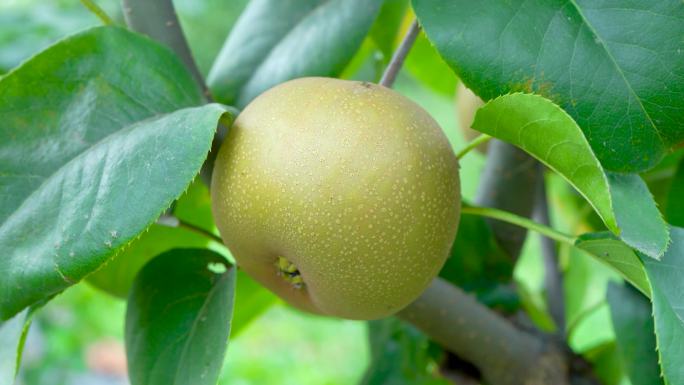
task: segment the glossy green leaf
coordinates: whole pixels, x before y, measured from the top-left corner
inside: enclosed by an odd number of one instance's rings
[[[253,0],[249,4],[230,33],[206,80],[218,101],[242,107],[262,92],[284,81],[303,76],[336,76],[340,74],[358,49],[371,27],[383,0]]]
[[[413,0],[414,9],[429,38],[467,86],[486,100],[514,91],[534,92],[543,95],[559,104],[578,122],[603,165],[611,171],[640,171],[656,165],[671,146],[684,140],[684,27],[684,4],[679,0],[579,0],[568,2],[553,0],[514,1],[504,0]]]
[[[659,360],[666,382],[673,385],[684,384],[684,366],[680,363],[684,361],[684,307],[684,278],[684,228],[672,227],[671,231],[672,243],[661,261],[656,261],[649,258],[643,258],[644,263],[651,285],[653,309],[653,313],[655,320],[655,326],[657,347],[660,355]]]
[[[16,210],[24,200],[62,166],[109,135],[135,122],[182,108],[200,104],[201,98],[199,91],[183,66],[169,51],[145,38],[115,27],[103,27],[92,29],[63,40],[34,57],[0,80],[0,174],[0,224]],[[140,79],[144,79],[146,85],[141,88]],[[129,56],[134,54],[137,60],[130,60]]]
[[[68,287],[96,269],[153,222],[187,186],[199,170],[209,150],[216,126],[225,111],[218,105],[181,109],[201,102],[200,94],[184,67],[170,52],[147,39],[116,27],[103,27],[89,30],[64,40],[36,56],[0,80],[0,245],[0,268],[3,278],[0,282],[0,319],[7,319],[22,309]]]
[[[429,365],[432,361],[429,354],[429,341],[427,337],[413,326],[392,317],[368,322],[368,329],[371,358],[371,362],[359,385],[382,385],[386,384],[401,385],[448,385],[448,381],[437,377],[429,369],[435,365]]]
[[[667,206],[665,211],[668,222],[674,226],[684,227],[684,159],[682,159],[679,164],[676,172],[672,179],[668,195]]]
[[[552,102],[538,95],[516,93],[499,97],[489,102],[477,112],[472,128],[517,146],[529,153],[560,175],[576,188],[590,203],[610,230],[628,244],[653,258],[660,258],[667,247],[669,239],[667,227],[660,214],[645,184],[638,175],[607,173],[599,162],[580,129],[570,116]]]
[[[612,323],[615,331],[617,348],[622,362],[633,385],[654,385],[663,384],[660,373],[656,348],[653,319],[651,315],[651,307],[648,299],[628,286],[615,284],[610,284],[608,288],[607,299],[610,306]]]
[[[25,309],[8,320],[0,323],[0,385],[12,385],[18,370],[23,346],[22,342],[25,337],[28,326],[28,317],[29,309]]]
[[[215,385],[218,379],[230,331],[235,284],[235,269],[227,265],[224,257],[209,250],[197,249],[176,249],[161,255],[149,262],[137,276],[130,294],[127,308],[125,341],[129,367],[129,375],[132,385],[204,385]]]
[[[613,235],[607,232],[601,232],[599,233],[590,233],[581,235],[577,240],[575,246],[587,252],[600,261],[609,265],[619,272],[622,276],[647,297],[651,297],[650,285],[642,262],[632,249]]]
[[[279,301],[278,297],[255,281],[245,273],[240,270],[237,273],[236,293],[233,318],[231,330],[231,337],[235,337],[247,326],[267,310],[274,304]]]
[[[110,259],[119,247],[124,246],[150,225],[187,186],[199,170],[209,149],[218,120],[224,113],[224,109],[216,105],[185,109],[129,126],[110,135],[70,161],[51,175],[0,227],[0,251],[4,257],[0,262],[0,269],[4,278],[0,283],[0,316],[6,318],[41,299],[58,292],[75,283]]]

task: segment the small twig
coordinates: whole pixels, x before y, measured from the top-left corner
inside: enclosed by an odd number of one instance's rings
[[[546,294],[546,299],[549,311],[557,327],[557,335],[562,338],[565,334],[565,307],[563,287],[563,276],[560,270],[556,246],[551,238],[541,236],[541,250],[543,258],[544,270],[544,283]],[[550,226],[550,222],[547,195],[545,184],[543,180],[538,185],[535,201],[535,206],[534,217],[541,225]]]
[[[480,145],[487,142],[493,138],[486,134],[481,134],[471,141],[461,150],[456,154],[456,158],[460,160],[464,156],[471,151],[476,148]]]
[[[204,229],[187,222],[183,221],[177,217],[172,215],[164,214],[157,220],[157,224],[164,226],[176,228],[182,228],[188,230],[217,242],[223,244],[222,238]]]
[[[92,13],[101,20],[104,25],[111,25],[115,24],[112,18],[100,7],[92,0],[81,0],[81,3]]]
[[[461,213],[481,216],[496,219],[537,232],[554,240],[573,246],[575,243],[575,238],[567,234],[558,231],[550,227],[533,221],[509,212],[492,208],[480,207],[472,207],[466,206],[461,209]]]
[[[414,20],[400,45],[393,55],[379,83],[380,84],[386,87],[391,88],[401,67],[411,48],[420,30],[420,27],[416,19]]]

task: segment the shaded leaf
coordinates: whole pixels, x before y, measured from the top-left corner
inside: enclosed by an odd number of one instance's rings
[[[684,228],[672,227],[671,231],[672,243],[661,261],[656,261],[649,258],[642,258],[651,284],[653,309],[655,321],[656,340],[659,353],[661,368],[667,383],[672,384],[684,384],[684,366],[680,364],[684,359],[684,296],[681,295],[684,291],[684,264]]]
[[[255,281],[245,273],[240,270],[237,273],[237,277],[235,303],[235,308],[231,330],[231,338],[237,336],[242,330],[279,300],[274,294]]]
[[[625,385],[624,381],[625,377],[624,370],[615,341],[611,341],[586,352],[582,354],[592,365],[593,370],[598,378],[600,379],[602,385]]]
[[[514,91],[534,92],[545,96],[559,104],[578,122],[603,165],[611,171],[640,171],[656,165],[670,147],[684,139],[684,39],[684,3],[678,0],[635,0],[627,2],[616,0],[580,0],[569,2],[550,0],[517,1],[497,0],[468,1],[464,0],[413,0],[414,9],[429,38],[466,85],[486,100]]]
[[[589,233],[581,235],[577,240],[575,246],[587,252],[600,261],[609,265],[619,272],[629,282],[646,296],[651,297],[650,285],[643,264],[635,252],[627,245],[608,232],[601,232],[599,233]]]
[[[170,384],[213,385],[217,382],[229,336],[235,285],[235,269],[228,266],[223,256],[208,250],[196,249],[176,249],[158,256],[147,264],[136,278],[129,297],[126,318],[126,348],[129,365],[129,375],[132,385],[165,385]]]
[[[228,37],[206,80],[218,101],[242,107],[264,91],[284,81],[303,76],[336,76],[340,74],[358,49],[371,27],[383,0],[253,0],[248,5]]]
[[[668,194],[668,198],[666,210],[666,217],[669,223],[675,226],[684,227],[684,157],[678,165],[675,175],[673,176]]]
[[[622,362],[633,385],[652,385],[663,384],[660,374],[657,355],[653,320],[649,301],[638,292],[627,286],[612,283],[608,286],[607,299],[610,306],[612,323],[615,331],[617,348]]]
[[[368,322],[368,327],[371,361],[369,366],[360,382],[361,385],[379,385],[383,384],[404,385],[446,385],[450,383],[445,380],[438,378],[430,370],[432,360],[429,355],[429,341],[427,337],[413,326],[392,317]]]
[[[660,214],[645,184],[638,175],[609,173],[604,171],[580,129],[570,116],[552,102],[540,96],[517,93],[499,97],[489,102],[476,113],[473,128],[519,147],[535,157],[564,178],[585,197],[601,217],[608,228],[629,245],[654,258],[660,258],[667,247],[669,239],[667,227]]]
[[[469,292],[474,292],[480,301],[491,307],[497,307],[513,311],[520,303],[511,285],[514,264],[512,259],[499,245],[486,221],[479,216],[464,214],[461,218],[456,238],[449,256],[439,275],[447,280]]]
[[[143,266],[153,258],[165,252],[175,248],[211,248],[221,253],[223,246],[211,241],[208,237],[184,228],[172,227],[155,223],[97,271],[87,277],[87,282],[96,287],[112,295],[123,299],[127,298],[130,289],[136,276]],[[207,189],[197,178],[189,188],[174,204],[173,214],[185,222],[211,232],[214,227],[210,204],[209,195]]]
[[[209,243],[209,239],[196,233],[180,228],[169,227],[158,224],[153,224],[148,229],[104,266],[87,278],[87,282],[108,293],[123,299],[127,298],[130,289],[137,274],[150,260],[166,251],[177,248],[205,248]]]

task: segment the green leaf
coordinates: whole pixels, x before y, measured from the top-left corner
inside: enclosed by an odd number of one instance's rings
[[[638,292],[625,285],[609,284],[607,296],[611,311],[611,317],[616,337],[616,343],[623,364],[633,385],[654,385],[663,384],[660,374],[656,349],[653,318],[651,316],[651,309],[649,301]]]
[[[628,244],[647,255],[656,259],[663,255],[669,240],[667,226],[663,220],[645,184],[638,175],[607,173],[600,164],[579,127],[568,114],[552,102],[538,95],[517,93],[502,96],[490,101],[478,111],[472,127],[477,130],[517,146],[532,155],[564,178],[588,200],[610,230]]]
[[[512,279],[514,263],[512,259],[499,245],[486,221],[479,216],[464,214],[461,218],[457,234],[450,255],[441,271],[440,276],[469,292],[475,292],[480,301],[491,307],[499,307],[504,309],[513,310],[520,304],[510,284]]]
[[[158,224],[153,224],[142,234],[127,247],[104,266],[87,278],[87,282],[100,289],[112,295],[125,299],[128,295],[136,275],[147,262],[166,251],[177,248],[206,248],[210,242],[208,238],[193,232],[180,228],[169,227]]]
[[[43,49],[64,36],[89,27],[100,24],[99,20],[84,7],[80,4],[72,2],[10,2],[6,1],[1,3],[0,22],[1,27],[0,34],[0,73],[8,71],[38,51]]]
[[[25,309],[8,320],[0,323],[0,385],[13,385],[15,377],[19,368],[23,344],[29,324],[29,313],[30,309]]]
[[[440,94],[448,96],[453,96],[455,92],[457,83],[457,77],[444,61],[430,41],[427,39],[423,30],[421,30],[414,43],[405,62],[405,66],[409,73],[421,82]]]
[[[672,227],[671,232],[672,243],[661,261],[656,261],[649,258],[643,258],[644,263],[651,285],[653,309],[653,313],[655,320],[656,342],[659,351],[661,368],[667,383],[674,385],[679,384],[684,384],[684,366],[680,364],[684,359],[684,319],[684,278],[684,228]]]
[[[500,0],[413,0],[413,6],[426,33],[445,59],[469,88],[486,100],[514,91],[534,92],[543,95],[559,104],[578,122],[603,165],[611,171],[640,171],[656,165],[670,147],[684,139],[684,39],[684,4],[679,0],[635,0],[627,2],[616,0],[578,0],[570,2],[551,0],[518,1]]]
[[[0,227],[0,270],[5,274],[0,284],[0,316],[6,319],[22,309],[77,282],[111,258],[119,247],[124,246],[154,221],[187,186],[199,170],[210,147],[216,125],[224,110],[216,105],[185,109],[127,127],[100,141],[53,173]]]
[[[594,372],[602,385],[630,385],[625,378],[623,365],[615,341],[610,341],[581,354],[588,360],[592,367]]]
[[[666,217],[669,223],[675,226],[684,227],[684,157],[678,165],[676,173],[672,179],[668,195],[666,211]]]
[[[235,303],[235,309],[232,323],[231,338],[237,336],[242,330],[274,304],[279,301],[278,297],[255,281],[245,273],[240,270],[237,273],[237,277]]]
[[[63,40],[32,58],[0,80],[0,179],[0,223],[4,222],[21,204],[33,192],[61,167],[109,135],[135,122],[182,108],[201,104],[201,96],[192,79],[183,66],[169,51],[145,38],[115,27],[104,27],[92,29]],[[145,86],[141,87],[140,80],[145,80]],[[135,60],[130,60],[130,55],[135,55]]]
[[[368,329],[371,358],[371,362],[359,385],[379,385],[383,384],[402,385],[448,385],[447,381],[436,377],[430,370],[432,361],[429,355],[429,339],[416,328],[393,317],[368,322]]]
[[[201,102],[200,94],[184,67],[170,52],[147,39],[116,27],[103,27],[89,30],[59,42],[33,58],[0,80],[0,255],[0,270],[4,274],[0,286],[0,319],[7,319],[26,307],[63,290],[96,269],[153,222],[186,188],[201,166],[209,150],[216,126],[225,109],[217,105],[175,110]]]
[[[622,276],[647,297],[651,297],[650,285],[643,264],[634,251],[627,245],[608,232],[600,232],[598,233],[589,233],[581,235],[577,240],[575,246],[587,252],[600,261],[605,263],[617,270]]]
[[[165,385],[170,384],[215,385],[218,379],[230,331],[235,284],[235,269],[228,266],[224,257],[211,251],[200,249],[176,249],[158,256],[147,264],[136,278],[128,300],[125,337],[131,385]]]
[[[400,28],[404,19],[408,5],[408,0],[384,0],[377,17],[370,30],[369,36],[381,52],[385,63],[389,62],[394,52],[395,46],[398,41]]]
[[[218,245],[205,236],[184,228],[166,226],[159,224],[154,224],[128,245],[104,266],[86,278],[88,283],[114,296],[126,299],[135,277],[145,264],[158,255],[175,248],[210,248],[220,253],[223,249],[223,245]],[[177,218],[212,233],[214,226],[210,204],[208,189],[196,178],[189,188],[175,203],[173,213]]]
[[[284,81],[303,76],[338,76],[352,58],[369,31],[383,0],[301,0],[296,2],[277,0],[252,0],[234,27],[225,43],[206,80],[218,101],[242,107],[264,91]]]

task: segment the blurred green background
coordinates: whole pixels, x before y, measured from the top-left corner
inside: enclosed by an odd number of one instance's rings
[[[329,385],[358,383],[370,363],[366,323],[319,317],[302,313],[278,302],[231,340],[220,381],[222,385],[314,384]],[[38,312],[28,338],[19,384],[28,385],[126,384],[123,347],[124,302],[82,283],[66,291]],[[76,0],[0,0],[0,74],[10,70],[24,60],[64,36],[100,23]],[[577,251],[565,250],[568,294],[567,302],[569,322],[573,327],[570,338],[572,347],[581,352],[595,351],[598,359],[610,360],[610,355],[604,354],[614,339],[605,298],[606,282],[618,278],[605,267]],[[457,80],[421,34],[408,59],[394,88],[424,107],[441,125],[456,150],[465,143],[459,131],[454,100]],[[176,0],[175,5],[201,72],[206,73],[247,0]],[[537,314],[534,321],[549,327],[542,300],[543,272],[537,236],[530,236],[515,272],[516,279],[526,295],[524,302],[527,309]],[[348,78],[375,80],[382,69],[382,51],[368,38],[343,75]],[[476,194],[478,178],[484,164],[484,156],[474,151],[461,161],[461,175],[464,198],[471,200]],[[123,25],[118,0],[98,0],[98,4]],[[555,215],[553,219],[559,228],[574,232],[573,224],[564,222],[562,216]],[[568,190],[564,182],[551,178],[552,188],[562,193]],[[396,37],[398,41],[407,26],[403,25]]]

